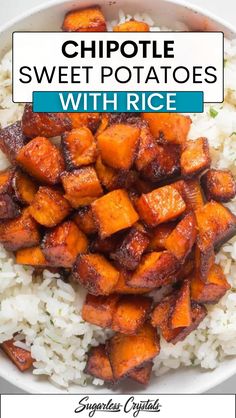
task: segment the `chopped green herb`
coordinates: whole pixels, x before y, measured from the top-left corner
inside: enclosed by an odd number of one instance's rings
[[[210,117],[214,118],[218,115],[218,111],[215,109],[211,107],[209,110],[209,113]]]
[[[231,133],[230,137],[234,135],[236,135],[236,131],[235,131]]]

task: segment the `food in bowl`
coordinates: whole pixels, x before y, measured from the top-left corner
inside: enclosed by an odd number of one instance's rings
[[[234,141],[235,95],[228,88],[224,105],[208,106],[204,114],[190,116],[170,114],[34,114],[30,105],[13,105],[10,100],[10,83],[7,56],[2,63],[2,99],[0,116],[4,126],[0,134],[0,146],[12,165],[1,172],[1,217],[0,232],[2,267],[0,324],[2,348],[22,371],[34,366],[33,373],[47,375],[56,385],[67,386],[71,381],[81,385],[90,381],[96,384],[118,382],[126,377],[143,384],[148,384],[152,369],[157,375],[183,364],[214,368],[223,356],[236,353],[235,335],[228,329],[236,326],[233,313],[235,301],[234,294],[228,290],[235,287],[235,239],[225,243],[235,234],[235,166]],[[98,7],[68,13],[62,27],[67,30],[106,30],[106,21]],[[149,24],[137,18],[133,20],[112,23],[116,30],[149,30]],[[233,71],[235,63],[233,42],[226,62],[226,73]],[[57,136],[61,137],[60,145],[53,138]],[[227,116],[227,127],[223,124]]]

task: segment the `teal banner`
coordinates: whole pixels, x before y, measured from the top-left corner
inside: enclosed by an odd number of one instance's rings
[[[81,91],[77,92],[33,92],[33,111],[36,112],[167,112],[190,113],[199,113],[203,112],[203,107],[204,101],[203,92],[145,92],[141,91],[137,92],[128,91],[111,92],[94,92],[96,91],[86,92]]]

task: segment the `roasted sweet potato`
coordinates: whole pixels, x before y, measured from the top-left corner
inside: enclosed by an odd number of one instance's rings
[[[121,233],[117,233],[112,235],[106,238],[102,239],[98,236],[91,241],[90,244],[90,251],[93,252],[98,252],[104,254],[110,255],[110,253],[114,252],[116,249],[121,239],[122,231]]]
[[[151,309],[152,299],[141,295],[124,295],[119,299],[117,304],[113,315],[111,328],[115,331],[126,334],[136,334],[138,330],[144,323],[148,316]]]
[[[105,18],[99,6],[95,6],[88,8],[70,11],[66,14],[63,22],[62,29],[63,31],[76,32],[103,32],[107,31]]]
[[[19,121],[15,123],[6,127],[6,128],[0,130],[0,147],[1,151],[5,154],[9,161],[13,164],[15,164],[17,155],[21,148],[26,144],[27,140],[25,136],[22,131],[21,122]]]
[[[58,136],[64,132],[72,129],[71,122],[67,114],[63,113],[39,113],[33,112],[31,104],[26,104],[24,110],[22,118],[22,130],[24,135],[30,138],[40,137],[44,137],[48,138]]]
[[[15,346],[14,343],[14,339],[3,342],[1,345],[1,347],[6,354],[17,367],[21,372],[23,372],[31,368],[33,364],[33,359],[30,352],[24,349]]]
[[[156,189],[151,192],[147,194],[143,194],[138,200],[136,204],[136,207],[141,219],[149,226],[154,227],[161,223],[167,222],[176,218],[180,215],[185,211],[186,205],[183,199],[180,194],[175,188],[169,185]]]
[[[139,329],[136,335],[127,335],[119,333],[116,334],[108,341],[106,346],[112,369],[114,378],[116,381],[128,375],[135,369],[150,361],[160,353],[160,341],[155,329],[150,324],[146,324],[141,328]]]
[[[131,372],[130,373],[128,377],[137,382],[141,384],[146,385],[149,383],[151,376],[153,366],[153,362],[149,362],[145,364],[145,365],[138,368],[137,368]]]
[[[114,315],[117,308],[117,305],[120,297],[117,295],[99,296],[95,296],[87,293],[86,299],[83,305],[82,312],[82,318],[86,321],[93,324],[101,327],[106,328],[106,327],[111,328]]]
[[[207,281],[205,282],[201,280],[197,273],[194,274],[191,280],[191,299],[199,303],[217,303],[231,287],[228,282],[220,266],[215,263],[211,268],[207,277]]]
[[[118,281],[115,286],[114,286],[112,291],[115,293],[120,294],[144,294],[148,293],[153,289],[147,288],[142,287],[140,288],[136,287],[132,287],[127,284],[128,281],[131,275],[131,272],[127,272],[129,271],[123,269],[119,269],[119,277]]]
[[[86,127],[81,127],[72,130],[69,132],[65,132],[62,136],[62,148],[64,157],[68,170],[77,168],[91,164],[95,162],[97,157],[97,146],[95,140],[91,131]]]
[[[179,261],[183,262],[189,254],[191,252],[192,248],[195,243],[197,235],[197,227],[195,214],[192,212],[190,212],[179,222],[174,230],[170,234],[165,241],[165,248],[171,252]]]
[[[114,169],[104,164],[100,156],[99,155],[96,161],[95,167],[99,180],[104,187],[108,190],[110,191],[115,189],[117,184],[117,170]]]
[[[149,25],[146,23],[142,21],[139,21],[132,19],[128,21],[117,25],[113,27],[113,31],[116,32],[148,32],[149,30]]]
[[[168,237],[175,228],[176,226],[176,222],[171,222],[167,223],[161,224],[156,227],[152,229],[150,236],[151,234],[151,236],[149,244],[147,248],[148,251],[160,251],[166,249],[165,242]]]
[[[139,141],[137,155],[134,162],[135,166],[138,171],[142,171],[155,157],[157,152],[157,147],[158,149],[157,143],[150,130],[147,124],[144,122],[140,127]]]
[[[121,189],[117,189],[109,193],[93,202],[91,206],[94,218],[99,231],[100,237],[105,238],[120,230],[130,227],[138,220],[138,215],[133,207],[126,191]]]
[[[16,202],[14,200],[14,192],[12,186],[13,179],[15,171],[14,169],[7,169],[0,172],[0,219],[9,219],[17,217],[20,213],[20,209]]]
[[[128,170],[133,163],[136,151],[137,151],[140,130],[137,126],[129,124],[114,124],[109,127],[104,131],[97,137],[98,144],[98,148],[103,162],[113,168],[120,169]]]
[[[90,206],[85,206],[78,209],[73,217],[74,222],[76,223],[81,230],[83,232],[87,235],[90,235],[96,233],[97,229],[93,218],[92,211]]]
[[[52,188],[48,187],[40,187],[35,195],[31,204],[29,207],[29,211],[32,217],[40,224],[47,227],[53,227],[60,223],[71,211],[71,207],[68,202],[63,196],[61,192]]]
[[[36,193],[38,189],[38,185],[27,175],[20,170],[16,170],[13,177],[12,184],[16,199],[23,205],[29,205],[31,204]]]
[[[182,152],[180,162],[181,168],[181,172],[182,176],[187,178],[192,177],[200,173],[209,167],[211,163],[211,160],[209,146],[207,138],[201,137],[194,141],[187,141]]]
[[[183,182],[182,181],[183,187],[183,198],[186,204],[186,212],[189,212],[194,211],[200,208],[204,205],[204,202],[199,180],[194,178],[195,179],[188,179]]]
[[[115,252],[111,253],[111,258],[119,262],[121,266],[129,270],[133,270],[137,268],[143,254],[147,247],[149,243],[149,239],[147,233],[133,226],[129,232],[124,238],[121,242],[119,246],[117,247]]]
[[[196,272],[200,278],[204,281],[208,280],[207,279],[208,274],[211,268],[215,261],[215,256],[213,244],[208,240],[202,239],[198,236],[196,245],[195,250],[195,268]]]
[[[35,246],[35,247],[21,249],[16,252],[16,263],[18,264],[34,266],[40,266],[44,267],[48,265],[48,263],[40,247],[39,246]]]
[[[36,137],[29,142],[23,147],[20,150],[17,155],[16,161],[28,174],[34,177],[38,180],[44,183],[51,185],[58,183],[60,180],[60,176],[64,169],[64,161],[62,156],[58,148],[50,142],[47,138],[43,137]]]
[[[201,178],[201,184],[203,188],[207,200],[213,200],[223,202],[227,202],[234,198],[236,194],[236,183],[234,178],[232,174],[229,170],[221,170],[209,169]]]
[[[40,243],[40,235],[38,226],[34,219],[30,215],[28,209],[24,209],[21,215],[15,219],[5,221],[0,223],[0,241],[8,251],[15,251],[22,248],[26,248],[36,246]]]
[[[85,369],[84,370],[85,373],[100,379],[108,383],[113,383],[113,374],[110,363],[109,359],[106,352],[105,345],[101,344],[99,346],[90,348],[89,352],[88,353],[88,357]]]
[[[67,115],[70,119],[72,124],[72,128],[75,129],[83,127],[87,127],[92,133],[96,132],[99,126],[101,119],[101,117],[99,113],[79,113],[76,112],[72,113],[67,113]]]
[[[87,167],[83,167],[79,169],[75,170],[71,172],[64,172],[61,177],[63,186],[65,191],[65,197],[69,202],[73,208],[77,208],[81,206],[85,206],[91,203],[97,198],[102,195],[103,191],[95,170],[91,165]]]
[[[143,256],[139,265],[135,272],[128,278],[127,285],[135,287],[140,287],[157,288],[165,284],[165,279],[175,274],[179,267],[179,264],[176,258],[170,253],[166,251],[161,252],[152,252],[147,254]]]
[[[163,181],[177,176],[180,174],[180,146],[175,144],[164,143],[162,144],[156,144],[155,151],[155,155],[154,159],[143,168],[141,172],[142,176],[147,179],[153,182]]]
[[[69,268],[72,266],[76,259],[77,255],[86,251],[87,250],[88,242],[86,236],[82,233],[74,222],[70,221],[66,221],[56,227],[51,231],[47,232],[44,237],[41,245],[43,253],[48,262],[52,265]]]
[[[73,277],[75,281],[81,283],[91,294],[96,295],[106,295],[112,292],[113,287],[115,286],[119,278],[119,271],[110,263],[104,257],[99,254],[82,254],[78,256],[73,268]]]
[[[175,303],[172,311],[170,317],[170,321],[172,329],[175,329],[181,327],[187,327],[191,325],[192,319],[191,307],[190,290],[190,281],[189,279],[185,279],[181,285],[181,286],[176,297]]]
[[[177,144],[183,145],[186,141],[189,130],[190,129],[191,121],[190,117],[179,114],[173,113],[144,113],[141,117],[148,122],[151,132],[155,138],[165,141]]]

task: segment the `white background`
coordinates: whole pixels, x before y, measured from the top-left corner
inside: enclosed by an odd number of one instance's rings
[[[236,0],[188,0],[189,3],[195,4],[209,10],[220,17],[228,21],[234,25],[236,25]],[[25,11],[31,7],[33,7],[42,3],[50,2],[50,0],[0,0],[0,25],[7,22],[10,19]],[[236,374],[234,377],[228,380],[222,384],[209,391],[209,393],[235,393],[236,383]],[[23,392],[6,382],[0,379],[0,393],[23,393]]]

